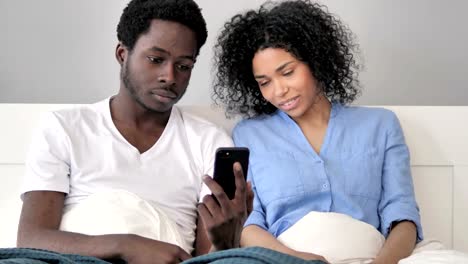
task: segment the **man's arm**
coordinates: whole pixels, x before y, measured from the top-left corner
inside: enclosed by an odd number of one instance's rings
[[[125,260],[129,263],[146,263],[150,260],[158,259],[163,262],[178,262],[190,258],[190,255],[177,246],[162,242],[149,239],[134,235],[123,234],[92,236],[69,232],[59,231],[60,224],[65,197],[64,193],[49,191],[34,191],[23,194],[23,206],[19,224],[17,246],[20,247],[39,248],[64,253],[76,254],[92,256],[103,259],[115,259],[120,258]]]
[[[284,245],[271,234],[267,231],[255,225],[248,225],[242,232],[241,243],[242,247],[258,246],[271,249],[280,252],[301,258],[307,260],[320,260],[326,263],[328,263],[326,259],[323,256],[310,253],[297,251],[290,248]]]
[[[416,227],[414,223],[409,221],[403,221],[398,223],[394,226],[390,232],[388,237],[383,247],[374,261],[375,264],[383,263],[388,264],[398,263],[398,261],[409,256],[414,249],[416,242],[417,234]]]
[[[206,254],[210,252],[212,248],[212,246],[211,241],[210,241],[202,219],[198,213],[197,222],[196,237],[195,242],[193,256],[198,256]]]
[[[41,248],[59,252],[81,254],[94,256],[100,258],[116,258],[120,257],[118,253],[118,244],[119,240],[109,236],[95,237],[74,233],[58,231],[60,224],[64,203],[65,193],[46,191],[35,191],[24,194],[23,205],[19,224],[17,246],[22,247]]]

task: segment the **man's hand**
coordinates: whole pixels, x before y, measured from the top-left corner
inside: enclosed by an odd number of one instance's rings
[[[248,215],[252,210],[253,198],[253,193],[250,184],[246,184],[240,163],[236,162],[233,167],[235,178],[236,188],[235,197],[230,201],[223,189],[211,178],[207,176],[204,177],[204,181],[211,191],[214,196],[208,195],[203,198],[203,203],[199,204],[198,208],[199,214],[206,229],[214,250],[220,250],[232,248],[236,248],[240,246],[240,237],[243,225]]]
[[[128,235],[126,240],[125,238],[120,245],[121,258],[129,264],[140,264],[153,263],[157,264],[170,263],[179,263],[192,257],[181,248],[175,245],[159,241],[149,239],[135,235]]]

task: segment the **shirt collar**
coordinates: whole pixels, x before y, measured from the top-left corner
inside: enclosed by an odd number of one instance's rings
[[[331,106],[330,119],[334,119],[339,113],[343,107],[344,106],[340,103],[335,101],[331,103]],[[288,114],[283,111],[279,109],[277,109],[277,110],[274,114],[274,115],[278,115],[288,122],[294,122],[294,121]]]

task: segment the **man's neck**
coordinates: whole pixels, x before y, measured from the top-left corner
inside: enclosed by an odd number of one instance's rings
[[[162,113],[154,111],[147,109],[141,105],[133,98],[129,95],[125,95],[120,93],[110,98],[110,109],[112,118],[114,122],[122,123],[133,126],[137,128],[146,129],[150,129],[165,127],[169,119],[171,112],[171,110]]]

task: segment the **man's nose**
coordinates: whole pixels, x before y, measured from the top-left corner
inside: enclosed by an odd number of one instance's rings
[[[172,84],[175,83],[175,68],[173,64],[168,62],[162,65],[160,69],[160,74],[158,78],[159,82],[168,84]]]

